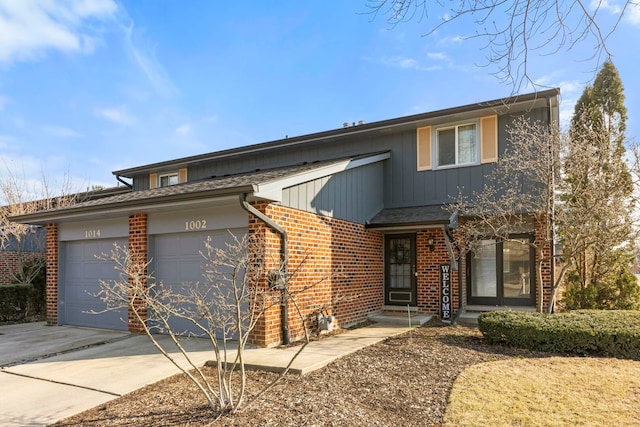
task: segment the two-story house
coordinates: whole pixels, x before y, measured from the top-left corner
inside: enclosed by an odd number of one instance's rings
[[[292,267],[306,256],[305,273],[288,284],[293,289],[328,276],[302,306],[303,311],[348,295],[335,305],[333,313],[339,326],[355,324],[386,309],[400,307],[449,320],[468,305],[535,307],[537,286],[532,249],[527,244],[491,245],[470,258],[459,255],[451,239],[458,219],[443,207],[461,192],[471,194],[480,190],[508,143],[506,130],[515,118],[523,115],[558,126],[559,89],[545,91],[371,123],[346,124],[338,129],[115,171],[117,180],[131,184],[131,192],[13,218],[17,221],[47,226],[47,255],[48,319],[50,323],[136,330],[140,327],[123,313],[87,314],[101,308],[100,301],[90,295],[98,292],[100,279],[109,280],[118,272],[95,256],[110,251],[116,242],[145,255],[156,280],[169,285],[199,281],[202,244],[209,235],[215,244],[222,245],[230,229],[234,234],[263,233],[268,255],[288,260]],[[276,309],[268,311],[254,333],[254,343],[265,346],[300,337],[301,330],[294,313]],[[533,240],[537,232],[534,225],[526,232]]]

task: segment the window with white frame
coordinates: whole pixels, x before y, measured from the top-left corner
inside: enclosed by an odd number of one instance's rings
[[[160,175],[158,179],[158,186],[161,187],[165,187],[178,184],[179,182],[179,175],[176,171],[176,173],[172,173]]]
[[[478,156],[479,146],[478,142],[477,127],[475,123],[470,123],[440,128],[436,130],[436,134],[437,166],[449,166],[478,163]]]

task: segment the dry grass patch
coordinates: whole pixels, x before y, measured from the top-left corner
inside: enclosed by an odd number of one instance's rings
[[[570,425],[601,426],[640,426],[640,362],[636,361],[601,358],[568,358],[555,357],[539,359],[514,359],[491,362],[470,366],[459,375],[454,384],[444,418],[444,426],[565,426]]]

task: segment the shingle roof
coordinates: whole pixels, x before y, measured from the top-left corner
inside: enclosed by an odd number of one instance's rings
[[[89,212],[113,208],[143,206],[153,203],[176,202],[201,198],[209,198],[254,192],[260,185],[342,162],[349,159],[337,159],[328,161],[307,163],[277,168],[242,173],[152,189],[147,190],[133,191],[112,196],[78,203],[71,206],[46,210],[30,214],[13,217],[13,221],[37,224],[54,217],[83,212]]]
[[[391,208],[384,209],[374,216],[367,224],[367,228],[379,228],[399,226],[425,225],[442,224],[448,224],[452,213],[446,210],[446,205],[438,204],[440,205],[415,206],[413,207]]]

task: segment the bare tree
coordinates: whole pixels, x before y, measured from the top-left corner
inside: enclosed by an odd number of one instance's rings
[[[461,37],[468,39],[481,39],[485,44],[487,64],[497,65],[496,76],[502,81],[509,82],[516,92],[525,84],[537,85],[529,75],[529,62],[532,52],[548,55],[571,49],[582,43],[591,43],[592,56],[584,59],[596,59],[598,64],[612,55],[607,42],[630,7],[637,7],[638,3],[631,0],[622,1],[622,6],[613,8],[607,1],[561,0],[515,0],[511,1],[493,0],[430,1],[425,0],[366,0],[369,11],[373,16],[383,15],[392,27],[415,18],[426,21],[426,35],[431,35],[455,22],[464,23],[473,30]],[[613,19],[606,17],[613,14]]]
[[[211,240],[207,239],[203,256],[203,281],[193,283],[184,283],[179,286],[167,286],[160,282],[155,282],[151,274],[147,273],[150,262],[125,248],[116,245],[110,254],[103,254],[100,258],[114,263],[120,274],[120,279],[115,281],[101,281],[101,291],[98,297],[107,304],[105,311],[127,308],[158,350],[190,379],[207,400],[211,408],[217,416],[236,412],[254,401],[286,374],[295,359],[303,351],[310,339],[309,325],[295,298],[328,278],[323,278],[316,283],[311,283],[288,293],[289,302],[295,307],[303,326],[304,340],[282,375],[246,402],[245,348],[256,326],[270,308],[281,305],[281,296],[268,287],[269,277],[282,277],[283,268],[276,272],[265,270],[265,244],[252,235],[239,238],[231,234],[231,239],[222,248],[213,246]],[[217,376],[214,380],[207,377],[202,369],[193,362],[180,340],[182,335],[193,335],[206,338],[211,343]],[[180,365],[154,334],[159,332],[167,335],[188,363],[187,367]],[[282,280],[292,281],[299,267]]]
[[[527,244],[535,250],[537,285],[537,308],[542,312],[545,305],[542,281],[544,264],[552,262],[550,249],[555,239],[554,221],[561,213],[556,210],[556,179],[560,170],[561,152],[563,144],[562,136],[557,128],[538,121],[533,122],[523,116],[515,119],[513,123],[508,129],[508,147],[498,161],[485,186],[482,191],[468,196],[460,195],[457,200],[448,207],[452,212],[457,211],[462,218],[456,238],[463,251],[473,253],[479,250],[483,238],[490,238],[498,242],[514,241],[523,242],[514,235],[536,230],[536,238]],[[557,289],[568,266],[566,263],[557,277],[553,280],[550,298],[547,302],[549,310],[553,308]]]
[[[72,183],[69,175],[65,175],[61,183],[52,184],[44,174],[39,182],[30,184],[24,175],[16,172],[5,163],[4,171],[1,175],[0,184],[0,249],[16,252],[17,268],[6,267],[12,276],[12,281],[20,283],[31,283],[34,279],[45,267],[44,247],[45,243],[43,231],[31,225],[12,222],[10,218],[56,207],[63,207],[76,203],[80,197],[77,191],[72,191]],[[24,268],[28,264],[30,268]]]

